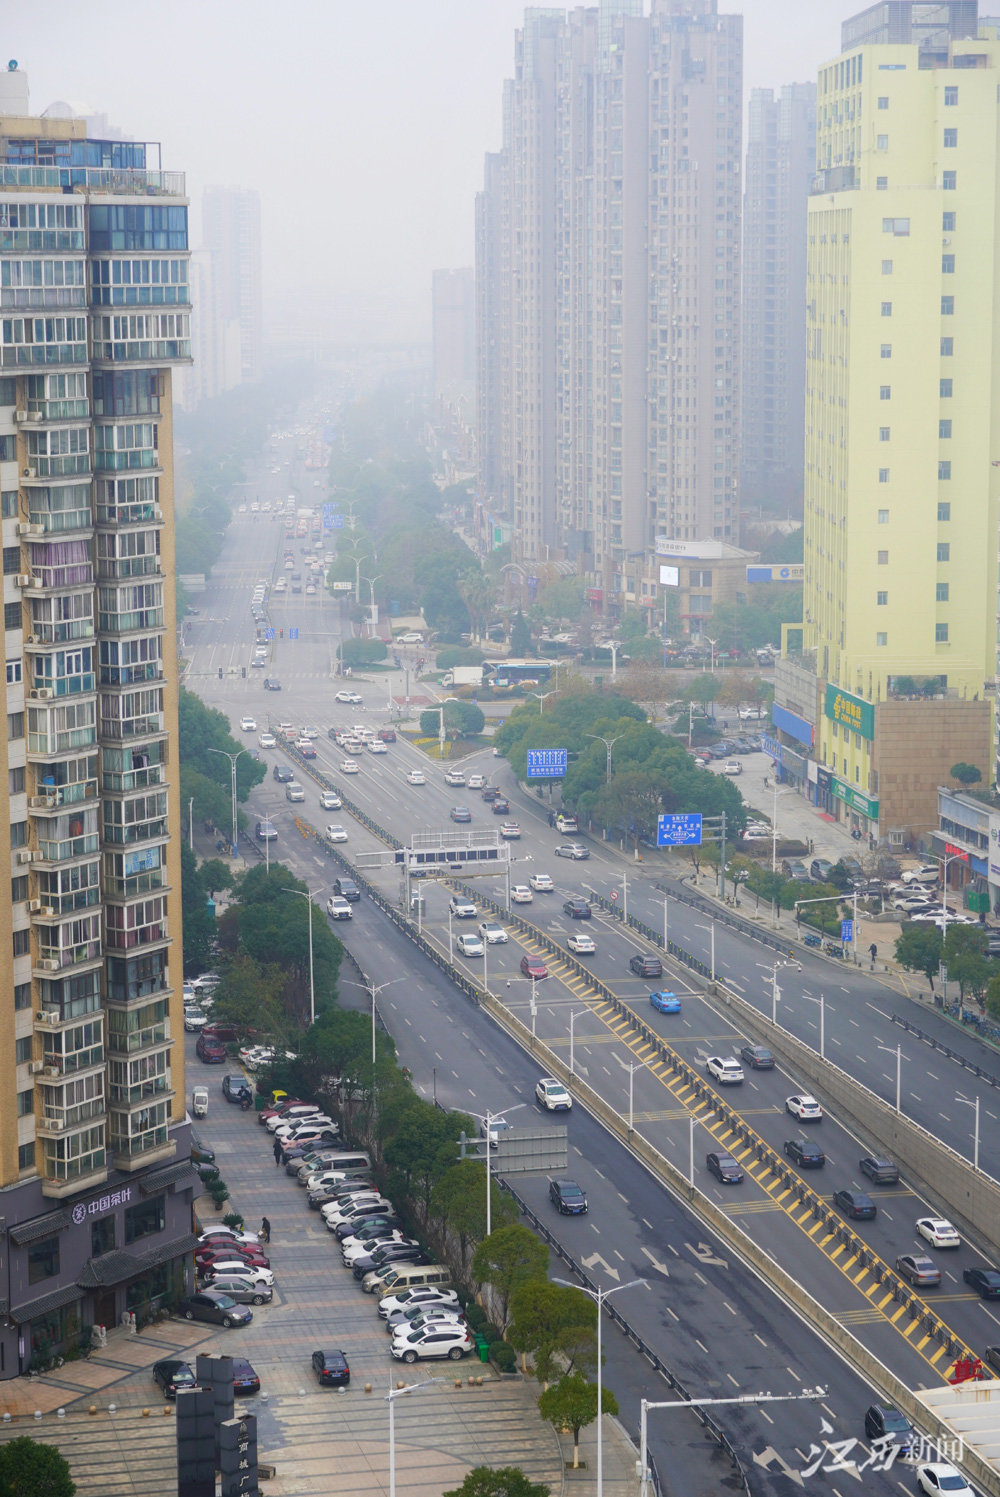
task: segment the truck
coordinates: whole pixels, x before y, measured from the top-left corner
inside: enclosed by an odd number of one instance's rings
[[[560,833],[567,834],[577,834],[579,829],[577,819],[573,814],[566,812],[561,812],[556,815],[556,828]]]
[[[481,687],[483,682],[483,666],[457,666],[445,672],[442,678],[442,688],[469,687]]]

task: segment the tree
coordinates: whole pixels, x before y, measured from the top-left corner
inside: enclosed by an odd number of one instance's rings
[[[511,623],[510,640],[510,653],[513,658],[522,658],[530,652],[532,645],[530,629],[521,611],[517,611]]]
[[[473,1259],[472,1272],[477,1282],[489,1284],[496,1291],[501,1328],[507,1330],[511,1297],[517,1288],[533,1279],[545,1279],[548,1263],[548,1250],[544,1243],[528,1229],[517,1223],[493,1231],[478,1247]]]
[[[895,942],[895,958],[900,965],[908,970],[921,973],[928,978],[933,992],[934,978],[937,974],[942,960],[943,944],[941,933],[934,925],[921,924],[905,927]]]
[[[459,1487],[443,1493],[443,1497],[550,1497],[550,1489],[545,1483],[532,1483],[522,1469],[514,1466],[495,1468],[479,1466],[469,1472]]]
[[[340,654],[343,665],[355,668],[384,661],[387,655],[387,647],[384,641],[377,639],[347,639],[342,642]]]
[[[1000,1020],[1000,973],[996,976],[992,977],[987,987],[984,1000],[986,1009],[992,1018]]]
[[[458,1240],[462,1275],[466,1272],[469,1242],[477,1244],[486,1236],[485,1166],[481,1162],[465,1158],[453,1165],[436,1181],[431,1194],[431,1211]],[[512,1224],[517,1219],[517,1208],[513,1200],[491,1178],[491,1219],[497,1227]]]
[[[208,895],[202,870],[198,868],[196,856],[186,840],[182,840],[180,845],[181,863],[181,903],[183,923],[183,960],[185,970],[192,973],[205,970],[209,965],[212,946],[216,936],[216,921],[208,908]]]
[[[979,783],[982,779],[981,771],[975,766],[963,760],[951,766],[950,775],[961,784],[967,787],[973,784]]]
[[[547,1384],[553,1375],[555,1355],[560,1354],[570,1363],[564,1370],[573,1371],[575,1363],[583,1361],[590,1372],[596,1368],[596,1336],[597,1306],[593,1300],[579,1289],[554,1284],[547,1280],[533,1279],[517,1288],[511,1297],[511,1323],[506,1334],[507,1341],[520,1352],[534,1354],[537,1376]]]
[[[573,1468],[579,1467],[579,1431],[597,1418],[598,1392],[596,1384],[589,1383],[580,1372],[573,1372],[561,1378],[558,1384],[542,1393],[539,1399],[539,1410],[542,1418],[557,1426],[572,1429],[574,1440]],[[602,1409],[605,1414],[618,1415],[618,1405],[614,1393],[605,1387],[602,1391]]]
[[[958,982],[962,1000],[967,992],[977,997],[983,994],[996,969],[986,956],[988,938],[985,931],[979,928],[957,923],[948,927],[944,943],[944,959],[950,980]]]
[[[77,1487],[71,1476],[69,1464],[55,1447],[38,1443],[25,1435],[0,1446],[0,1497],[74,1497]]]
[[[476,736],[483,730],[485,723],[485,715],[475,703],[456,699],[449,699],[443,705],[443,722],[445,737],[453,739]],[[428,737],[437,737],[439,733],[439,709],[435,708],[422,711],[419,722],[421,733]]]

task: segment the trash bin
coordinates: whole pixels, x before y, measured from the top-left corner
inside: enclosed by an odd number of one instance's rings
[[[476,1350],[481,1363],[486,1364],[489,1358],[489,1344],[487,1340],[477,1333],[475,1337]]]
[[[259,1112],[263,1111],[267,1101],[263,1095],[257,1095],[255,1099],[255,1110]]]

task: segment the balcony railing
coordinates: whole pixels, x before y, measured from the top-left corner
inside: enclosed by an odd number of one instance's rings
[[[100,939],[93,939],[66,946],[59,945],[39,944],[39,963],[44,970],[49,970],[46,964],[54,964],[61,971],[84,962],[99,959],[102,955],[102,945]]]
[[[169,1023],[165,1020],[144,1029],[122,1033],[113,1030],[109,1031],[108,1044],[109,1055],[121,1054],[134,1055],[150,1049],[169,1041]]]
[[[185,176],[183,172],[142,169],[118,170],[107,168],[4,163],[0,168],[0,187],[38,188],[62,190],[78,186],[92,192],[102,192],[116,195],[155,196],[163,195],[183,197],[185,193]],[[66,242],[54,247],[84,249],[83,234],[63,231],[61,236]],[[29,248],[27,241],[22,247]]]

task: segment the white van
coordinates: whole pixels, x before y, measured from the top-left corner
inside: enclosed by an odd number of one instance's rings
[[[419,1265],[402,1263],[394,1266],[388,1266],[380,1276],[373,1290],[377,1298],[389,1295],[397,1295],[409,1288],[433,1286],[437,1288],[448,1289],[452,1288],[450,1271],[445,1267],[431,1264]]]
[[[301,784],[293,780],[286,785],[285,792],[286,800],[290,802],[303,802],[305,798],[304,790]]]

